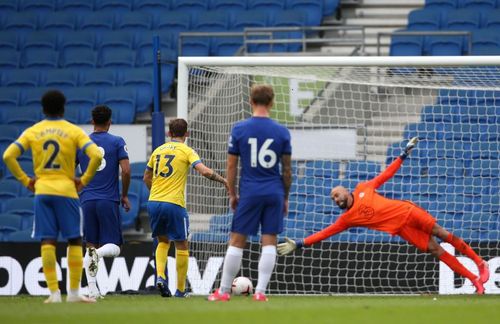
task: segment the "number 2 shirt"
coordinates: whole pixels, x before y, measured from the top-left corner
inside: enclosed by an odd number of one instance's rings
[[[153,173],[151,190],[150,192],[149,201],[169,202],[185,208],[185,189],[190,166],[194,167],[197,164],[201,162],[197,153],[190,147],[183,143],[174,141],[170,141],[160,146],[154,150],[148,162],[147,167]]]
[[[264,117],[252,117],[234,124],[229,140],[227,153],[240,156],[241,164],[241,172],[239,186],[239,193],[241,197],[258,196],[284,194],[284,189],[280,169],[281,159],[282,155],[291,155],[291,140],[289,130],[270,118]]]

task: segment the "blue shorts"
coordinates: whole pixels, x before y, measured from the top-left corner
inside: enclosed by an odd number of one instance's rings
[[[247,235],[256,235],[261,224],[261,234],[277,234],[281,233],[283,229],[284,207],[284,199],[283,195],[269,195],[265,196],[256,196],[240,198],[233,219],[231,231],[237,233]]]
[[[82,237],[82,227],[83,219],[79,201],[78,199],[52,195],[35,195],[34,204],[35,213],[34,220],[33,238],[41,240],[46,239],[57,239],[60,232],[63,239],[72,239]]]
[[[82,207],[84,218],[84,238],[87,243],[91,243],[95,245],[103,245],[109,243],[118,245],[122,245],[123,243],[121,227],[121,217],[119,211],[119,203],[115,201],[103,200],[92,200],[82,203]]]
[[[189,231],[189,224],[188,215],[186,209],[176,204],[166,202],[150,201],[148,203],[148,210],[153,237],[162,236],[167,236],[170,240],[177,241],[183,241],[187,239]]]

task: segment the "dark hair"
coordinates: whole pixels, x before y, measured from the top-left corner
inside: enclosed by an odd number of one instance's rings
[[[98,105],[92,109],[92,119],[95,125],[104,125],[110,120],[112,115],[112,111],[108,106],[104,105]]]
[[[44,114],[50,117],[60,116],[64,116],[64,108],[66,100],[65,96],[61,91],[55,90],[50,90],[45,92],[41,100],[42,105]]]
[[[174,119],[170,120],[169,125],[169,133],[170,131],[172,137],[182,137],[186,134],[187,130],[187,123],[184,119],[180,118],[176,118],[178,119]]]
[[[268,106],[273,102],[274,98],[274,93],[273,88],[269,85],[253,85],[251,89],[251,91],[250,98],[252,103],[256,105],[261,105]]]

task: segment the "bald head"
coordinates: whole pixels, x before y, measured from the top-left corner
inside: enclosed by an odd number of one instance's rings
[[[349,192],[345,187],[341,186],[335,186],[331,191],[330,198],[340,207],[338,208],[344,209],[349,208],[352,203],[352,201],[350,201],[350,196]]]

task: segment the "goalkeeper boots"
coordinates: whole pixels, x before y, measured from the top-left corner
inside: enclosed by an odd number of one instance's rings
[[[156,285],[162,297],[171,297],[172,295],[168,287],[168,280],[161,278],[163,277],[158,277],[156,283]]]
[[[219,288],[213,293],[208,296],[208,301],[219,301],[226,302],[230,300],[230,294],[226,292],[222,293],[220,290],[220,288]]]
[[[488,263],[487,262],[483,260],[478,266],[480,280],[483,284],[487,282],[490,276],[489,267]]]
[[[256,292],[253,296],[253,300],[255,301],[266,302],[268,301],[268,299],[265,295],[265,294],[260,292]]]
[[[479,295],[483,295],[485,290],[482,282],[480,277],[478,277],[472,282],[476,289],[476,293]]]
[[[174,295],[174,297],[179,298],[188,298],[190,296],[188,292],[186,291],[181,292],[181,291],[177,289]]]

